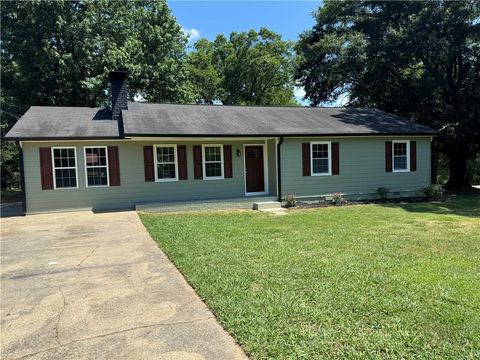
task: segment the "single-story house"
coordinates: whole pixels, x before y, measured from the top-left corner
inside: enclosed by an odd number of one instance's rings
[[[393,197],[419,196],[421,188],[431,184],[431,142],[436,130],[389,113],[375,109],[251,106],[182,105],[128,102],[126,72],[117,71],[110,74],[112,100],[111,108],[32,106],[6,135],[7,139],[17,141],[20,151],[26,213],[32,213],[84,209],[103,210],[134,207],[137,203],[239,198],[264,195],[280,200],[293,193],[297,199],[314,200],[339,192],[348,198],[362,199],[375,198],[377,187],[388,187]]]

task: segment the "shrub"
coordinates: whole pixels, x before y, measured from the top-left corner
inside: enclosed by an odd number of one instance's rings
[[[341,193],[338,192],[331,194],[332,198],[332,203],[335,205],[341,205],[345,203],[346,202]]]
[[[297,202],[294,195],[292,194],[288,195],[287,194],[285,201],[285,207],[288,208],[295,207]]]
[[[438,200],[442,198],[443,196],[444,190],[442,186],[438,184],[432,184],[432,185],[422,188],[422,192],[424,195],[426,197],[433,200]]]
[[[390,189],[386,187],[378,187],[376,191],[379,196],[381,200],[387,200],[389,195]]]

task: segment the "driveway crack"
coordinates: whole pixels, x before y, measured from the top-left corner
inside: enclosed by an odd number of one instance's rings
[[[43,353],[61,348],[75,343],[106,337],[123,333],[136,330],[159,326],[171,326],[187,324],[203,321],[216,318],[213,315],[212,316],[184,321],[181,321],[169,323],[158,323],[138,326],[130,328],[119,330],[103,334],[73,340],[66,343],[61,343],[57,340],[59,345],[52,347],[33,353],[27,354],[17,358],[12,359],[15,360],[19,360],[34,356]]]
[[[100,247],[100,245],[98,245],[94,248],[93,248],[91,252],[79,262],[77,266],[81,266],[83,262],[87,260],[89,257],[93,255],[93,254],[96,250],[96,249]]]
[[[59,338],[59,326],[61,318],[62,315],[65,310],[66,306],[66,301],[65,297],[61,288],[59,286],[59,291],[62,296],[63,300],[63,306],[57,317],[57,319],[56,324],[54,328],[55,334],[55,340],[61,347],[62,343],[59,341],[58,336]]]

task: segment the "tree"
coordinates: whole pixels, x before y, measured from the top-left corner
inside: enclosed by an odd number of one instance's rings
[[[324,101],[334,101],[342,94],[349,92],[351,106],[372,106],[410,118],[439,130],[440,149],[449,159],[450,173],[448,187],[460,187],[469,186],[467,175],[467,161],[480,150],[480,1],[450,2],[381,2],[371,1],[349,2],[326,1],[316,14],[316,25],[310,30],[302,34],[297,46],[298,62],[295,77],[305,88],[306,96],[314,106]]]
[[[193,100],[187,77],[185,63],[187,39],[168,8],[164,0],[130,1],[87,0],[83,1],[1,1],[1,47],[2,76],[1,89],[2,121],[2,150],[12,150],[3,140],[3,135],[31,105],[92,106],[106,105],[108,101],[108,71],[125,68],[130,74],[129,80],[130,98],[139,93],[148,101],[188,102]],[[12,171],[2,154],[2,170]]]
[[[233,32],[228,39],[221,35],[211,42],[205,39],[198,40],[194,46],[194,50],[188,56],[190,80],[193,85],[198,103],[209,103],[220,102],[224,104],[263,105],[291,105],[295,104],[293,92],[293,60],[292,43],[281,39],[281,36],[265,28],[261,28],[259,32],[252,30],[240,33]]]

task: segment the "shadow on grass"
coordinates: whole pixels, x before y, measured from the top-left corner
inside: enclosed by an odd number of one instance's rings
[[[399,207],[410,212],[439,214],[446,215],[455,215],[469,217],[480,217],[480,190],[473,189],[471,190],[454,193],[446,194],[444,201],[436,201],[416,203],[396,203],[384,204],[381,206],[394,207]]]

